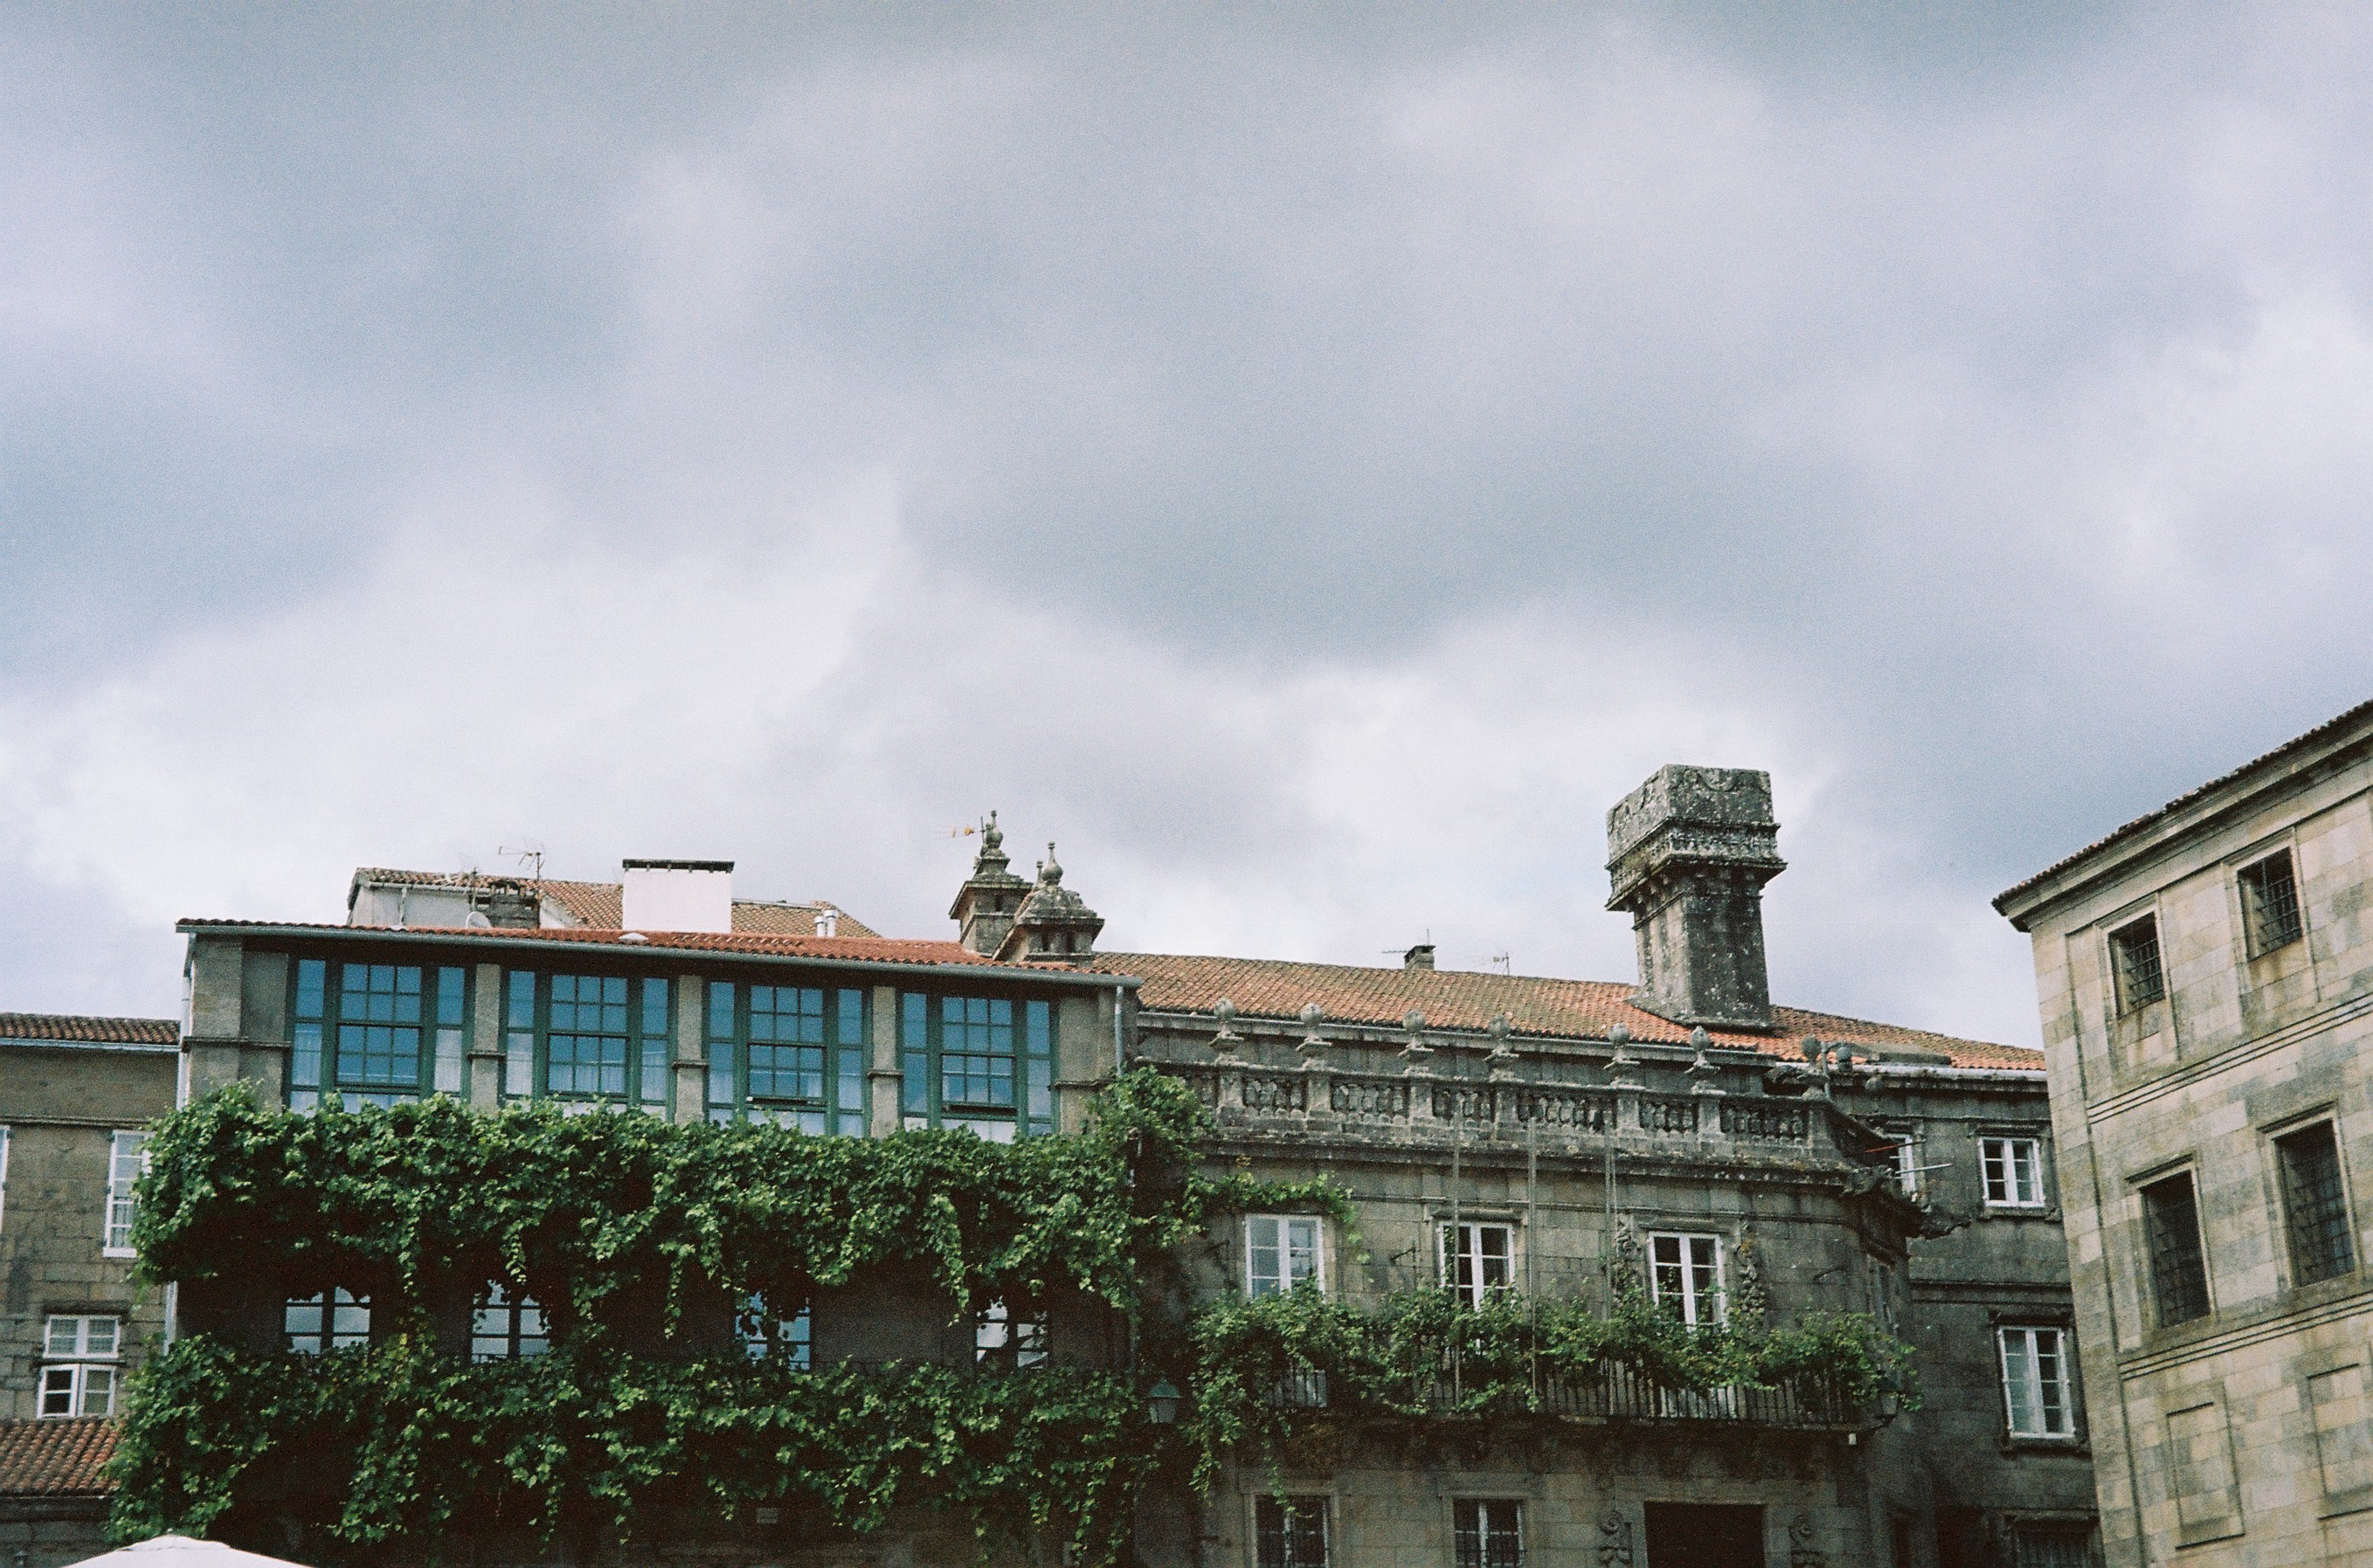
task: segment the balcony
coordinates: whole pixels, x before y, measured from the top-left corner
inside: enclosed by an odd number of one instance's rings
[[[1715,1425],[1830,1433],[1867,1432],[1887,1424],[1894,1412],[1878,1402],[1856,1401],[1823,1381],[1805,1380],[1771,1387],[1732,1386],[1696,1389],[1676,1386],[1630,1365],[1610,1362],[1580,1375],[1542,1376],[1530,1385],[1464,1380],[1447,1366],[1435,1374],[1420,1397],[1425,1414],[1445,1418],[1501,1419],[1529,1415],[1591,1424],[1636,1422],[1690,1426]],[[1269,1387],[1267,1398],[1273,1408],[1291,1410],[1331,1410],[1342,1414],[1411,1415],[1409,1409],[1364,1409],[1357,1402],[1330,1398],[1329,1375],[1321,1369],[1297,1367],[1281,1374]]]

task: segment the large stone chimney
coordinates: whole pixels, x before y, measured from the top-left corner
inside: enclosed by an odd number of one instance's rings
[[[1666,766],[1608,813],[1609,908],[1631,914],[1637,941],[1639,982],[1633,1003],[1679,1024],[1763,1029],[1773,1027],[1760,913],[1760,890],[1785,864],[1777,855],[1769,775],[1761,771]]]

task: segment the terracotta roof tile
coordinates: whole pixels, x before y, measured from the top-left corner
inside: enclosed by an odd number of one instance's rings
[[[111,1484],[101,1478],[100,1469],[113,1452],[117,1433],[116,1423],[106,1417],[0,1421],[0,1496],[99,1496],[112,1491]]]
[[[177,1046],[181,1037],[177,1022],[168,1019],[119,1018],[0,1012],[0,1040]]]
[[[1629,984],[1442,970],[1411,970],[1179,954],[1102,954],[1091,965],[1101,972],[1140,976],[1140,1005],[1147,1010],[1205,1012],[1224,997],[1248,1016],[1292,1020],[1315,1000],[1327,1022],[1394,1027],[1411,1007],[1421,1011],[1430,1027],[1479,1031],[1502,1012],[1520,1036],[1602,1039],[1617,1023],[1629,1026],[1634,1040],[1685,1044],[1691,1031],[1629,1003]],[[1794,1059],[1805,1036],[1946,1059],[1954,1066],[2042,1071],[2040,1052],[1797,1009],[1774,1008],[1780,1027],[1773,1036],[1712,1028],[1708,1034],[1716,1044]]]
[[[734,900],[732,919],[735,931],[812,936],[819,908],[833,907],[837,914],[836,934],[867,938],[880,934],[855,918],[820,900],[805,903],[747,900]],[[623,884],[550,879],[515,878],[522,887],[553,899],[582,926],[602,930],[618,930],[623,924]],[[358,868],[354,877],[395,885],[464,887],[483,885],[497,879],[486,874],[464,872],[444,872],[380,868]]]

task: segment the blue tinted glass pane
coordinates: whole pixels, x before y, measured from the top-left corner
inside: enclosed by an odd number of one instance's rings
[[[642,1031],[646,1036],[664,1036],[668,1032],[668,981],[658,978],[646,978],[642,983],[643,1010]]]
[[[448,1026],[459,1026],[463,1023],[464,970],[458,966],[447,966],[438,970],[438,1015],[439,1024]]]
[[[856,1045],[864,1042],[864,992],[857,989],[841,989],[836,994],[836,1040],[842,1045]]]
[[[734,1034],[735,987],[731,983],[712,981],[708,986],[707,1033],[711,1039],[731,1039]]]
[[[863,1053],[859,1048],[844,1048],[839,1051],[836,1068],[836,1104],[845,1114],[863,1111],[865,1082]]]
[[[508,1026],[516,1029],[532,1028],[534,1020],[534,975],[526,971],[512,971],[508,977]]]
[[[293,1086],[312,1090],[321,1086],[322,1028],[320,1023],[299,1023],[293,1028],[291,1075]]]
[[[325,961],[315,959],[301,959],[297,964],[297,988],[296,1018],[317,1021],[322,1017],[325,1000]]]
[[[734,1047],[731,1040],[713,1040],[708,1047],[707,1100],[712,1106],[728,1109],[736,1104]]]

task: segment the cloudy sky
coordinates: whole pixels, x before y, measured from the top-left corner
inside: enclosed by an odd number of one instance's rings
[[[1446,965],[1626,978],[1629,926],[1603,909],[1605,808],[1666,760],[1771,769],[1791,865],[1766,904],[1780,1000],[2015,1042],[2037,1034],[2026,947],[1986,900],[2050,860],[2373,691],[2363,588],[2373,561],[2373,14],[2360,8],[1977,6],[1228,7],[67,6],[8,5],[0,29],[0,1009],[170,1012],[181,915],[337,919],[356,864],[500,870],[534,845],[554,874],[600,877],[626,854],[733,857],[745,896],[828,896],[884,930],[936,935],[973,845],[947,832],[999,807],[1024,870],[1046,838],[1107,923],[1106,945],[1372,962],[1431,935]]]

